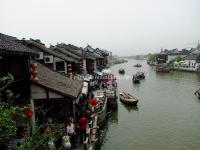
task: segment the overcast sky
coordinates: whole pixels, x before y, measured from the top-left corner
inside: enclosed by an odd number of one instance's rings
[[[200,0],[0,0],[1,5],[0,10],[0,32],[20,38],[40,38],[47,46],[59,42],[71,43],[80,47],[85,47],[88,43],[95,48],[97,47],[111,51],[115,54],[120,55],[128,55],[143,54],[151,52],[158,52],[162,48],[174,48],[195,47],[199,39],[200,41]]]

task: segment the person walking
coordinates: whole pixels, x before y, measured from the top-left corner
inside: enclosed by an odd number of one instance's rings
[[[70,137],[70,142],[72,146],[72,148],[76,148],[75,139],[75,126],[71,119],[68,121],[68,123],[66,129],[67,133]]]
[[[87,127],[88,119],[84,117],[81,117],[79,121],[79,124],[81,136],[81,137],[82,142],[83,144],[86,139],[86,131]]]

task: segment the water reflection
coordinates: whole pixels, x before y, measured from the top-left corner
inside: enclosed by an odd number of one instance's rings
[[[156,78],[160,78],[160,79],[164,78],[168,78],[170,74],[171,76],[172,72],[156,72],[155,70]]]
[[[138,112],[139,110],[138,106],[129,106],[122,103],[120,103],[124,106],[122,107],[125,107],[128,112],[133,112],[134,111]]]
[[[117,111],[112,111],[110,116],[109,121],[113,123],[118,124],[118,111],[116,110]]]
[[[116,124],[117,126],[118,122],[118,110],[114,110],[110,112],[108,119],[104,126],[99,130],[98,135],[98,140],[95,147],[95,150],[101,150],[102,145],[106,142],[107,138],[106,139],[106,135],[109,129],[108,126],[109,128],[109,124]]]
[[[174,71],[170,71],[169,73],[156,72],[156,78],[161,78],[159,79],[165,78],[169,79],[169,77],[172,77],[172,79],[179,80],[186,79],[184,78],[197,79],[199,82],[200,80],[200,75],[198,73],[190,72],[178,71],[172,70]]]
[[[118,76],[122,76],[122,77],[126,75],[126,73],[118,73]]]

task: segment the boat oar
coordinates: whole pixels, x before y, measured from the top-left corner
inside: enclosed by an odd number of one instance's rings
[[[193,94],[197,95],[195,94],[199,93],[200,89],[198,90]]]

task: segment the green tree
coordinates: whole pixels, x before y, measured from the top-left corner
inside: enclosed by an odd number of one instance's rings
[[[169,61],[168,65],[169,63],[169,65],[173,65],[175,61],[176,62],[179,62],[183,60],[183,58],[179,56],[177,56],[177,57]]]
[[[13,115],[17,110],[17,108],[12,105],[15,98],[15,97],[12,91],[9,90],[9,86],[12,84],[12,80],[8,77],[4,77],[0,78],[0,112],[0,143],[3,143],[9,141],[14,135],[15,137],[16,131],[16,124],[14,120],[13,119]],[[5,98],[7,99],[4,99]]]
[[[178,62],[179,62],[183,60],[183,58],[179,56],[178,56],[174,59]]]
[[[156,54],[149,53],[147,59],[149,61],[155,61]]]

